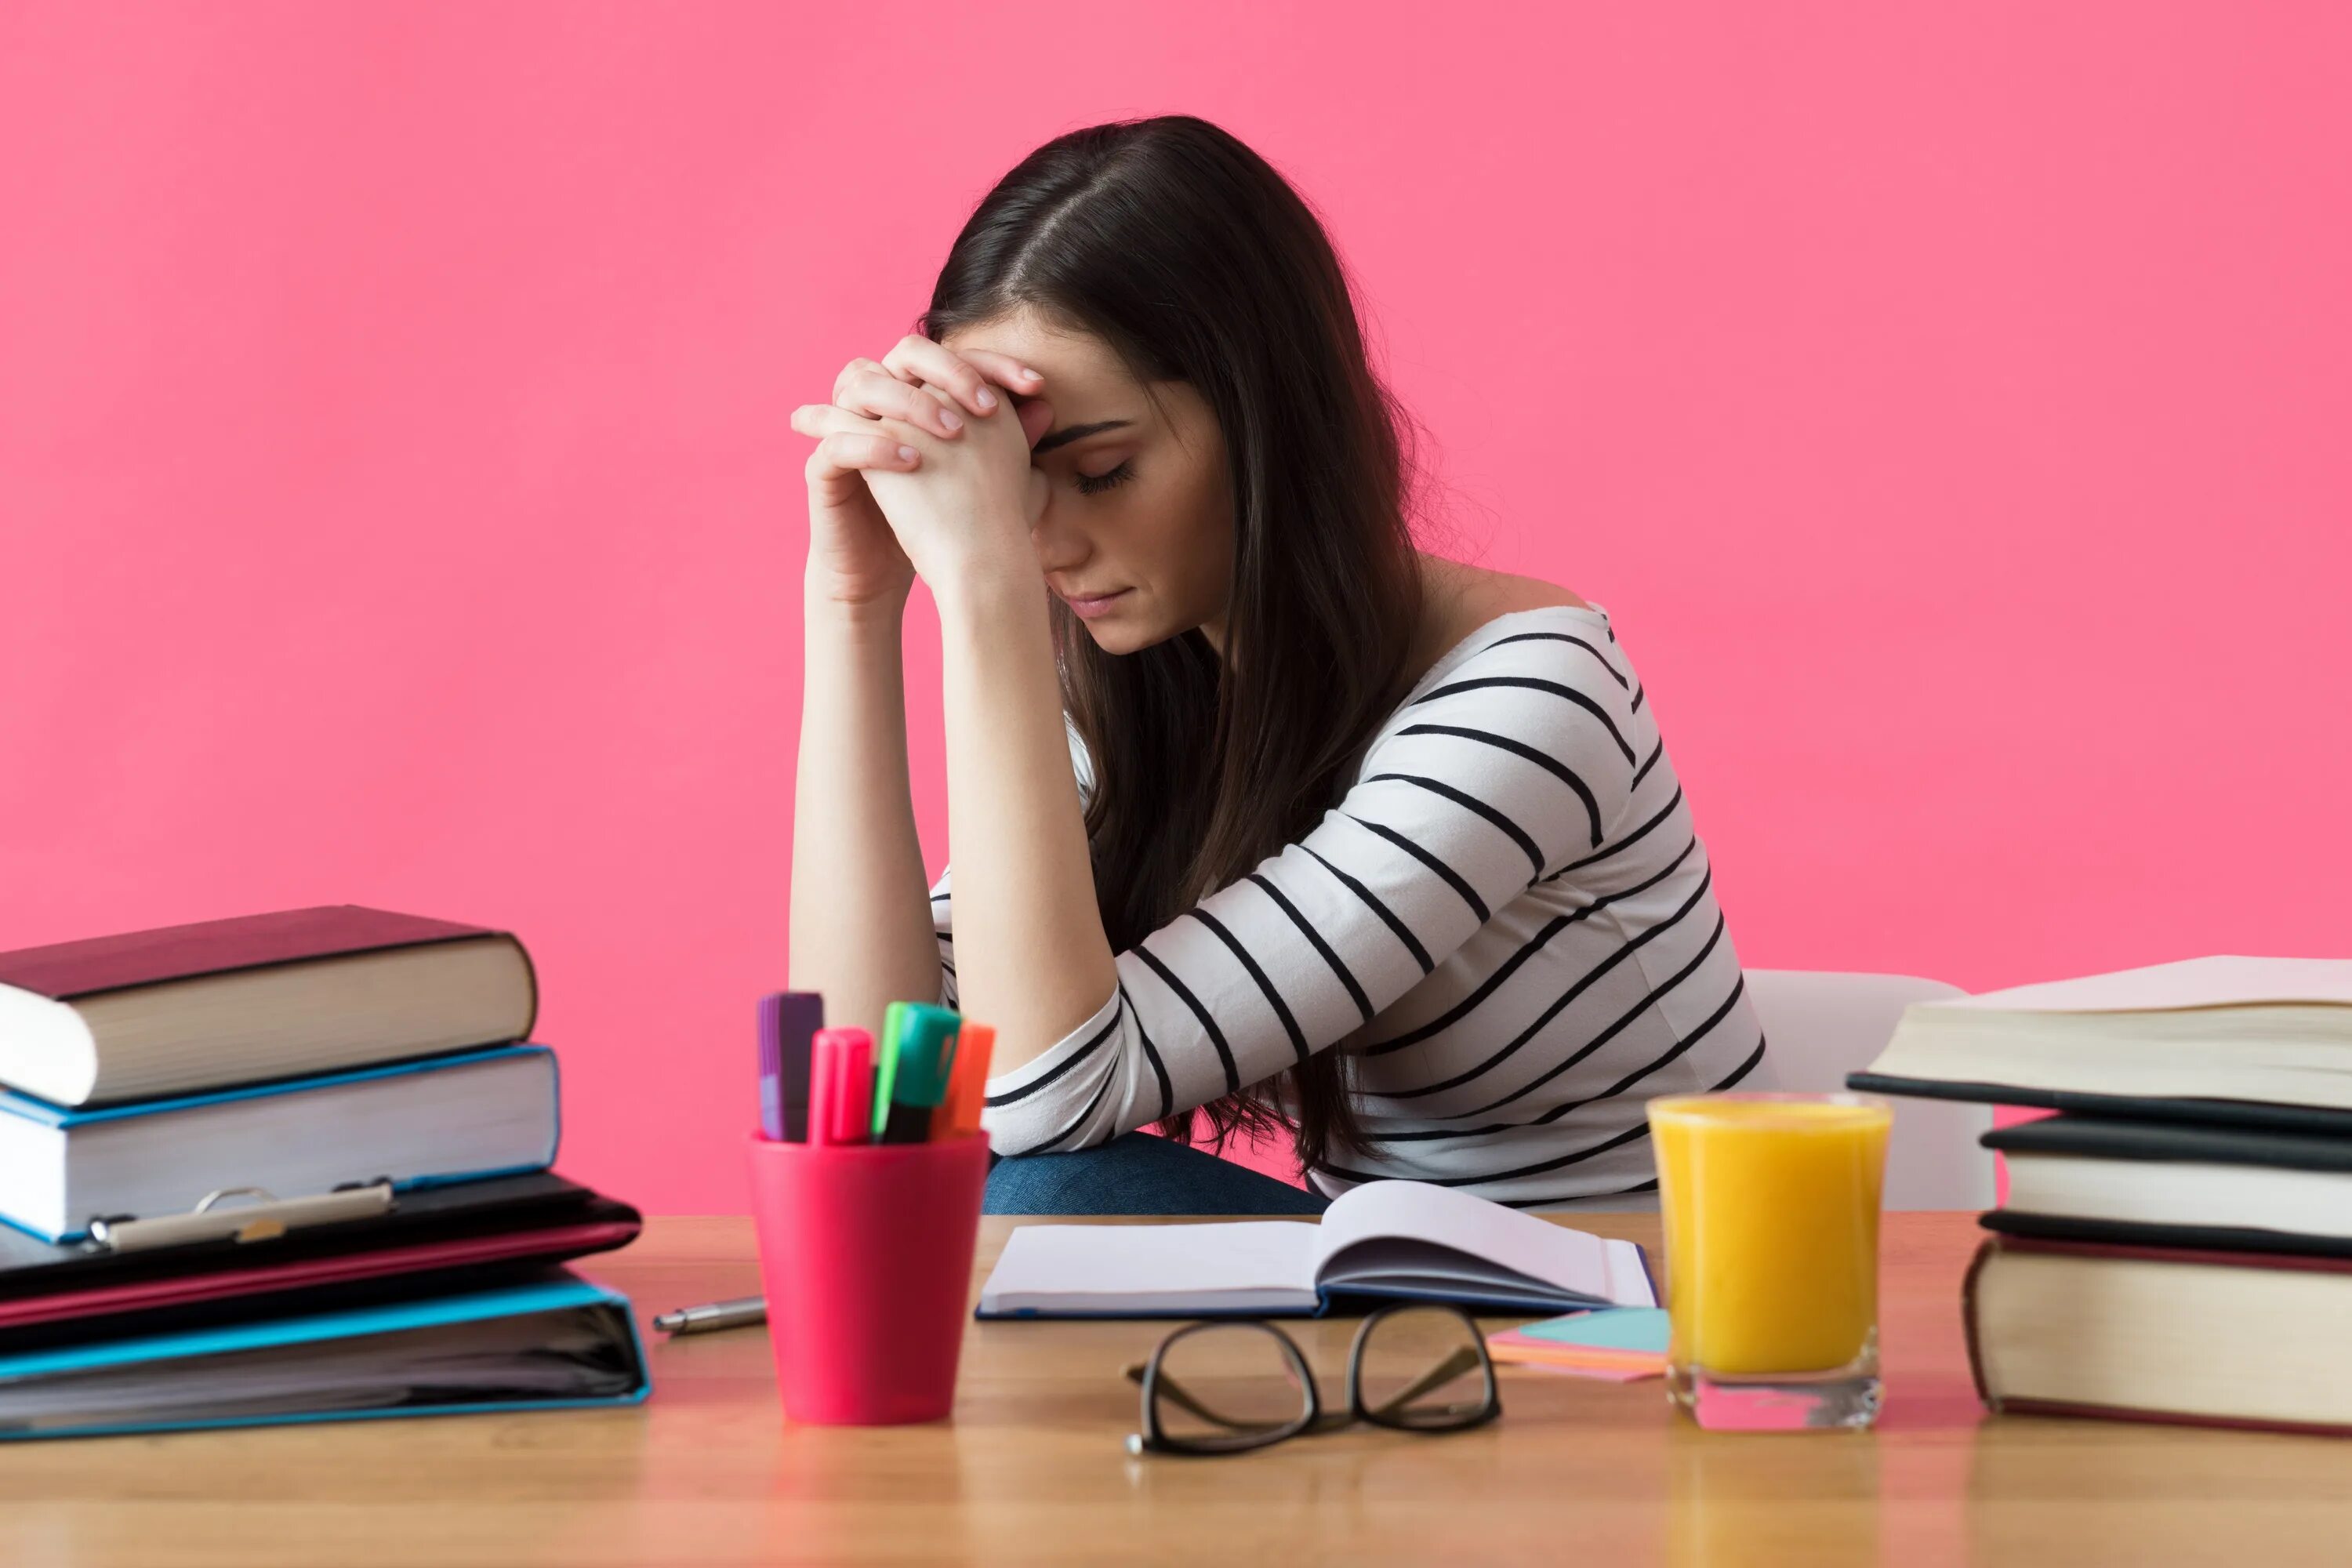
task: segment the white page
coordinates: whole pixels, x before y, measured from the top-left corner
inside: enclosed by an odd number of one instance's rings
[[[1015,1229],[982,1288],[982,1310],[1140,1310],[1156,1305],[1216,1305],[1246,1308],[1314,1304],[1315,1224],[1307,1221],[1248,1222],[1159,1226],[1028,1225]]]
[[[1441,1243],[1551,1285],[1623,1305],[1654,1305],[1654,1299],[1633,1243],[1611,1242],[1451,1188],[1391,1179],[1360,1185],[1337,1198],[1324,1215],[1315,1250],[1316,1266],[1351,1244],[1388,1237]]]
[[[2352,1005],[2352,960],[2209,955],[2105,973],[2037,983],[1970,995],[1915,1004],[1921,1008],[2074,1012],[2121,1011],[2284,1003],[2325,1003]]]

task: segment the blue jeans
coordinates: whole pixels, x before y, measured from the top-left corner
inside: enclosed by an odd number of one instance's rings
[[[1330,1200],[1172,1140],[1137,1131],[1124,1134],[1099,1147],[1074,1152],[992,1158],[982,1212],[1011,1215],[1320,1215]]]

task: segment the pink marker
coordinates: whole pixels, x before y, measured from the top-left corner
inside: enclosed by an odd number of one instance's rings
[[[870,1141],[871,1098],[873,1089],[873,1041],[864,1028],[847,1026],[818,1029],[812,1037],[811,1096],[808,1124],[811,1144],[864,1143]]]

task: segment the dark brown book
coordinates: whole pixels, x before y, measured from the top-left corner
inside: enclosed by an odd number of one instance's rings
[[[89,938],[0,952],[0,1084],[62,1106],[109,1103],[315,1073],[527,1038],[538,1011],[536,975],[524,946],[510,931],[349,904],[279,910]]]
[[[2339,1330],[2352,1314],[2352,1258],[2121,1245],[2001,1235],[1982,1242],[1963,1280],[1963,1315],[1968,1352],[1978,1394],[1992,1411],[2352,1436],[2352,1349]]]

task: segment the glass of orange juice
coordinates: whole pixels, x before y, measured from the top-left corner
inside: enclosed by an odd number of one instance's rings
[[[1666,1258],[1669,1397],[1705,1427],[1746,1430],[1864,1427],[1874,1421],[1882,1398],[1877,1341],[1877,1247],[1885,1157],[1893,1109],[1882,1099],[1849,1093],[1724,1092],[1656,1098],[1646,1107],[1656,1158]]]

